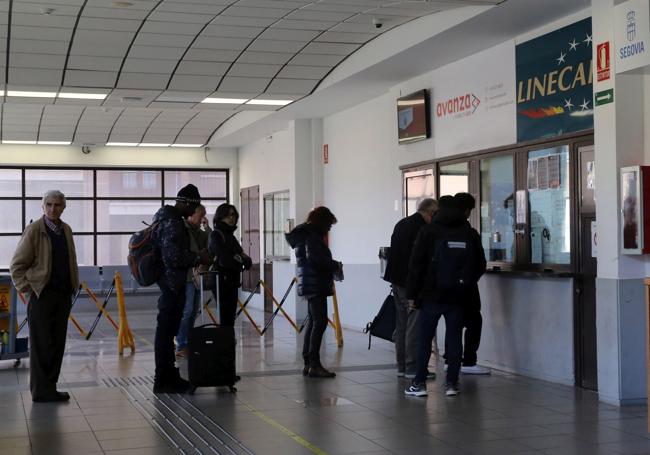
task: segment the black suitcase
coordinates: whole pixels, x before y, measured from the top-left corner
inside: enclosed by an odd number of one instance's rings
[[[190,329],[188,339],[188,348],[189,352],[188,363],[188,373],[190,385],[189,393],[193,394],[197,387],[209,387],[228,386],[231,392],[236,392],[235,384],[238,378],[236,374],[235,335],[233,327],[222,327],[211,324],[207,324]]]
[[[394,341],[393,336],[396,326],[396,309],[393,295],[389,294],[384,301],[378,313],[375,317],[372,322],[369,322],[363,332],[369,334],[368,350],[371,346],[371,336],[378,337],[388,341]]]

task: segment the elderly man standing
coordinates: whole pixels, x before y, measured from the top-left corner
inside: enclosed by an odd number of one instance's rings
[[[79,284],[77,259],[71,228],[60,219],[66,205],[65,195],[59,191],[52,190],[45,193],[42,200],[44,216],[27,226],[18,244],[10,265],[10,270],[13,282],[17,290],[29,296],[28,311],[30,354],[30,388],[33,402],[53,402],[69,400],[69,393],[56,390],[65,348],[68,318],[71,310],[72,296]]]

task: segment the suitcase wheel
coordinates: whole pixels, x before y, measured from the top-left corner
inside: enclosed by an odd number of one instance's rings
[[[229,389],[231,393],[235,393],[237,392],[237,388],[234,386],[229,386]]]
[[[188,392],[191,396],[192,395],[195,393],[197,387],[192,385],[188,390]]]

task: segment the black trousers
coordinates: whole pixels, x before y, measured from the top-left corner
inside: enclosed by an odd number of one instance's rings
[[[161,294],[158,300],[158,309],[157,324],[154,341],[155,359],[155,381],[159,383],[164,383],[168,381],[172,381],[180,375],[175,367],[175,357],[174,338],[178,331],[182,317],[185,303],[185,289],[176,290],[164,285],[159,284]]]
[[[423,302],[420,311],[420,336],[418,346],[417,371],[415,382],[422,383],[426,382],[428,361],[430,357],[432,340],[436,333],[437,325],[441,315],[445,318],[446,329],[445,342],[448,365],[446,380],[447,384],[457,384],[461,365],[463,312],[461,306],[457,304],[443,303]]]
[[[67,292],[61,292],[45,288],[38,297],[32,292],[28,306],[29,339],[30,345],[30,389],[33,398],[39,398],[54,394],[60,373],[65,347],[67,332],[67,323],[71,308],[71,294]]]
[[[310,367],[317,367],[321,365],[320,360],[320,351],[323,335],[326,329],[328,321],[327,316],[327,297],[319,295],[308,299],[308,321],[305,327],[304,334],[304,339],[302,355],[306,365]]]
[[[235,283],[222,275],[218,275],[219,285],[219,294],[218,298],[220,319],[219,317],[219,322],[221,326],[230,327],[234,327],[236,315],[239,283]],[[213,295],[217,296],[215,290],[213,287]]]
[[[480,304],[476,305],[471,305],[464,309],[463,322],[463,326],[465,327],[464,342],[464,350],[462,362],[463,366],[474,366],[477,362],[477,354],[480,344],[482,329],[482,317],[480,309]]]

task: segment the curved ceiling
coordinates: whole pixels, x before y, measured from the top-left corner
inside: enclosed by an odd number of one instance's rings
[[[0,36],[4,36],[5,54],[0,57],[0,75],[4,73],[5,96],[2,104],[0,137],[3,142],[120,143],[187,144],[204,145],[219,125],[236,113],[245,110],[277,110],[278,104],[269,106],[246,103],[274,100],[294,101],[311,93],[332,69],[347,57],[380,34],[419,17],[463,6],[497,4],[500,0],[237,0],[60,0],[38,1],[0,0]],[[208,97],[232,100],[227,104],[209,104],[200,102]],[[78,99],[77,94],[94,94],[96,99]]]

